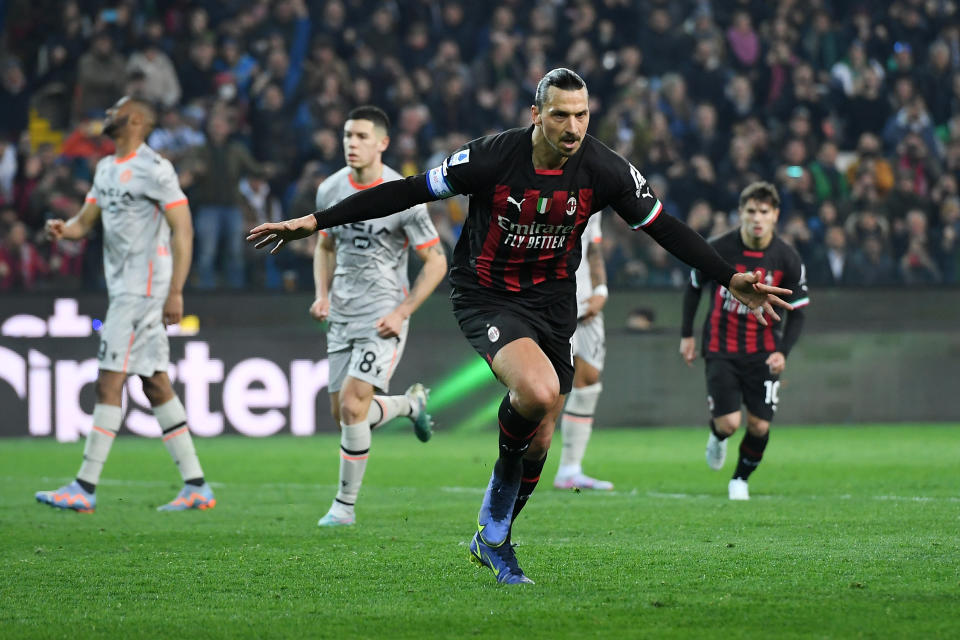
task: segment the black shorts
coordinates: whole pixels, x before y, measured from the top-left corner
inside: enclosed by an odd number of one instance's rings
[[[471,291],[467,292],[455,292],[452,297],[454,314],[464,335],[476,351],[492,366],[493,359],[500,349],[511,342],[524,337],[534,340],[550,360],[558,376],[561,394],[568,394],[572,387],[574,371],[571,340],[577,324],[575,295],[559,295],[551,302],[534,309],[516,303],[504,297]]]
[[[771,421],[777,408],[780,384],[779,376],[771,373],[764,357],[747,359],[708,358],[705,367],[709,408],[712,416],[717,417],[739,411],[742,403],[751,414],[763,420]]]

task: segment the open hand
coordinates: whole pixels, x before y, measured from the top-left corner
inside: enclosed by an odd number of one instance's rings
[[[260,249],[276,241],[276,245],[270,250],[270,254],[276,254],[287,242],[308,237],[317,231],[317,222],[313,214],[302,217],[279,222],[264,223],[250,230],[246,240],[255,243],[255,248]]]
[[[772,307],[777,306],[791,311],[794,307],[777,296],[793,294],[791,290],[764,284],[761,281],[761,271],[738,273],[733,276],[727,288],[735,298],[750,308],[760,324],[768,327],[764,312],[776,321],[781,319]]]

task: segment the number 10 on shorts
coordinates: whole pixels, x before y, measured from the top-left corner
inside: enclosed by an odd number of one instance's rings
[[[765,394],[765,404],[776,406],[779,402],[779,395],[780,381],[768,380],[764,380]]]

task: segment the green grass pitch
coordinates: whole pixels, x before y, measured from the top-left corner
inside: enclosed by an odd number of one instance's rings
[[[735,435],[724,471],[712,473],[703,462],[706,429],[596,430],[588,452],[585,470],[616,482],[615,493],[560,492],[550,486],[560,449],[553,451],[538,489],[513,532],[521,565],[537,584],[531,587],[499,587],[490,572],[468,563],[467,546],[496,449],[496,433],[439,433],[425,446],[396,426],[375,435],[354,528],[321,531],[315,524],[332,500],[337,474],[336,437],[196,440],[202,463],[217,492],[218,506],[209,512],[158,513],[153,508],[173,497],[180,483],[161,442],[123,436],[115,444],[100,487],[96,514],[62,513],[34,502],[33,492],[62,485],[79,466],[82,445],[23,439],[0,441],[3,462],[0,474],[0,636],[4,638],[588,638],[960,638],[960,426],[904,425],[900,426],[775,427],[765,461],[751,480],[752,501],[732,504],[725,495],[740,436]]]

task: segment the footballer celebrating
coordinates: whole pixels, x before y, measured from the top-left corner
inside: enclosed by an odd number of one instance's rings
[[[758,272],[766,284],[785,287],[793,292],[789,299],[793,308],[784,320],[775,325],[763,325],[727,289],[715,282],[704,283],[702,271],[694,269],[683,299],[680,353],[689,366],[696,358],[693,323],[704,285],[710,287],[710,306],[703,327],[701,352],[705,360],[708,406],[712,415],[705,459],[711,469],[720,470],[725,462],[727,440],[741,424],[741,404],[745,405],[747,430],[740,444],[738,462],[727,488],[730,500],[749,500],[748,479],[761,461],[769,439],[769,428],[779,401],[780,375],[785,367],[787,357],[800,335],[804,321],[803,308],[809,304],[804,266],[798,253],[775,234],[780,202],[775,186],[766,182],[754,182],[742,191],[739,201],[740,227],[709,241],[711,245],[740,272]]]
[[[183,313],[183,287],[190,267],[193,235],[190,210],[172,164],[144,143],[157,120],[152,106],[141,100],[124,97],[107,111],[103,131],[116,142],[116,153],[98,161],[92,187],[81,210],[69,220],[49,220],[45,226],[48,237],[77,239],[87,235],[100,218],[103,224],[104,268],[110,302],[100,338],[93,426],[86,439],[83,461],[75,481],[56,490],[37,492],[36,499],[57,508],[92,513],[96,504],[95,489],[122,420],[121,402],[124,384],[130,374],[138,375],[163,434],[163,441],[179,470],[185,485],[173,501],[158,508],[162,510],[211,509],[216,503],[212,490],[205,480],[187,424],[185,411],[168,378],[169,348],[165,325],[179,323]]]
[[[427,390],[420,382],[411,386],[403,396],[374,395],[376,390],[385,393],[406,345],[410,317],[442,280],[447,270],[446,258],[425,205],[419,204],[394,215],[364,223],[336,226],[321,232],[314,258],[315,300],[309,311],[317,321],[330,321],[327,338],[330,369],[329,387],[332,414],[341,431],[339,490],[327,514],[319,520],[319,526],[338,526],[355,524],[355,507],[371,446],[371,429],[398,416],[409,416],[419,439],[425,442],[431,437],[431,418],[426,411]],[[318,188],[316,206],[321,212],[354,193],[403,177],[382,163],[382,154],[389,144],[387,115],[375,106],[361,106],[350,111],[344,126],[343,140],[346,166],[327,178]],[[411,289],[407,277],[408,248],[412,247],[424,265]]]
[[[287,221],[260,225],[252,230],[247,240],[276,251],[289,241],[307,236],[322,228],[381,217],[423,202],[469,193],[469,211],[454,253],[451,275],[453,311],[466,338],[508,390],[499,408],[499,452],[479,511],[477,527],[469,546],[472,560],[491,569],[500,583],[532,583],[519,566],[509,538],[515,515],[536,486],[565,395],[571,390],[574,370],[570,344],[577,322],[575,273],[581,259],[581,238],[590,216],[610,206],[635,229],[642,229],[678,257],[729,288],[764,322],[763,311],[777,318],[772,305],[787,305],[775,295],[789,291],[759,283],[756,274],[738,273],[689,227],[662,211],[662,206],[641,173],[629,162],[586,133],[589,121],[588,94],[584,81],[572,70],[561,68],[546,73],[537,86],[530,127],[513,129],[471,141],[428,172],[365,190],[322,212]]]

